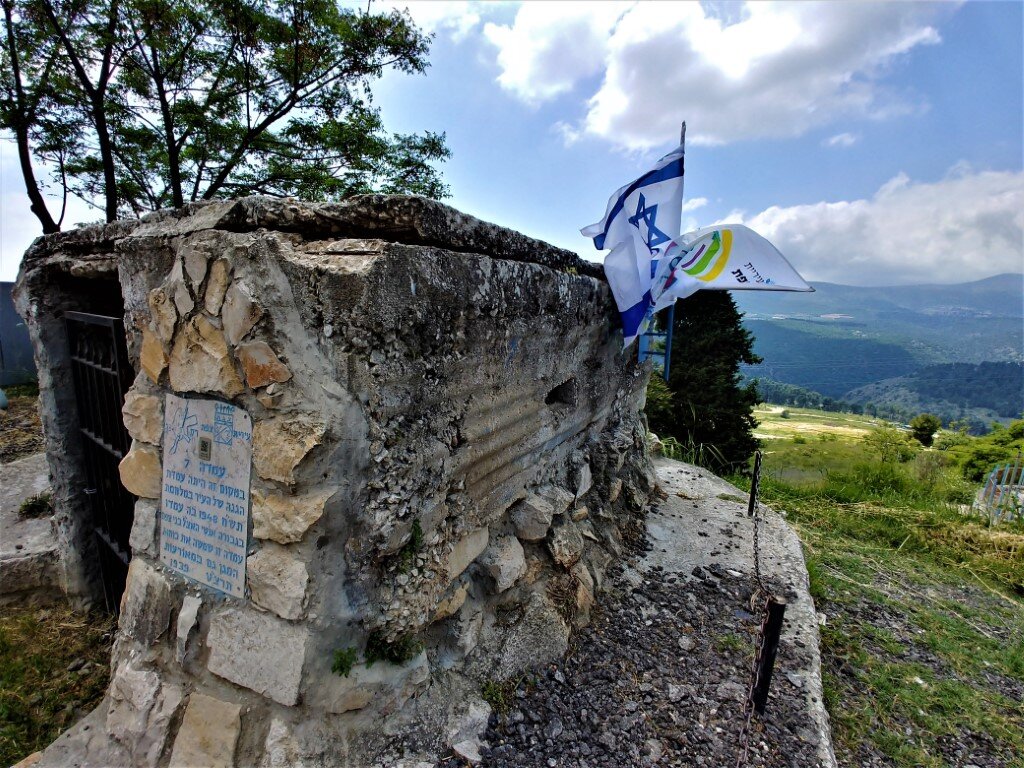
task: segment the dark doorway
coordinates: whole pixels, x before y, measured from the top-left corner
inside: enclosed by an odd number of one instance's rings
[[[121,410],[126,392],[133,382],[134,372],[129,362],[122,318],[69,311],[64,314],[76,402],[86,484],[84,490],[98,556],[105,603],[111,613],[117,614],[124,589],[131,552],[129,540],[134,514],[135,498],[121,484],[118,465],[130,447],[131,439],[124,426]]]

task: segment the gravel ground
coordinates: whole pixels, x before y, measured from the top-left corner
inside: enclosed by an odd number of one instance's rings
[[[481,764],[495,768],[544,767],[588,768],[634,766],[735,766],[739,757],[754,638],[759,622],[749,611],[754,579],[711,562],[686,575],[667,572],[657,565],[645,567],[642,555],[653,546],[646,539],[635,544],[629,558],[608,576],[612,586],[600,600],[591,624],[576,635],[566,659],[525,675],[507,695],[505,712],[492,714]],[[801,674],[802,648],[782,644],[765,717],[753,717],[745,766],[818,767],[817,736],[808,722]],[[462,765],[457,759],[448,759],[445,768]],[[655,504],[652,515],[666,514]]]
[[[39,451],[43,450],[43,437],[38,411],[38,397],[17,396],[9,398],[9,409],[5,415],[0,416],[0,463],[7,463]]]

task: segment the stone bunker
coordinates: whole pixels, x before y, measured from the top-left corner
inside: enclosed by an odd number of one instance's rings
[[[39,238],[28,252],[14,293],[35,345],[64,591],[83,600],[103,600],[120,615],[107,699],[93,714],[44,752],[39,765],[379,765],[401,733],[415,734],[425,752],[471,741],[482,728],[479,687],[565,653],[570,628],[587,622],[593,599],[654,487],[641,413],[648,371],[622,352],[614,305],[600,268],[575,255],[421,198],[371,195],[322,206],[261,197],[211,204]]]

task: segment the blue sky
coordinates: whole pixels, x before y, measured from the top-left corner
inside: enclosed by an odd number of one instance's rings
[[[395,2],[435,36],[424,76],[387,75],[374,89],[387,127],[396,131],[445,130],[453,156],[443,167],[454,207],[600,260],[601,256],[577,230],[601,218],[608,196],[676,144],[680,120],[688,122],[685,229],[723,221],[744,222],[772,240],[806,278],[863,285],[963,281],[1024,268],[1022,3],[793,3],[503,3]],[[35,234],[9,146],[0,151],[0,279],[12,279],[20,253]]]

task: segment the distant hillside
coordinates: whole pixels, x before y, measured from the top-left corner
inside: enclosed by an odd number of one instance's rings
[[[1024,363],[1011,363],[986,362],[978,365],[959,363],[929,366],[908,375],[881,381],[854,389],[843,396],[845,401],[862,405],[869,403],[893,405],[908,411],[934,413],[946,420],[971,418],[986,421],[1019,419],[1024,408]]]
[[[925,285],[871,288],[817,282],[815,293],[734,292],[733,296],[746,316],[744,324],[756,337],[755,350],[766,362],[744,370],[745,375],[799,386],[839,399],[852,390],[887,379],[902,377],[929,365],[955,363],[1024,362],[1024,274],[1007,274],[969,283],[953,285]]]
[[[902,346],[855,335],[834,333],[834,328],[807,330],[789,321],[748,320],[743,323],[755,338],[754,350],[764,361],[761,365],[744,367],[743,374],[749,378],[763,378],[796,385],[837,399],[851,389],[884,379],[905,375],[921,367],[912,353]]]

